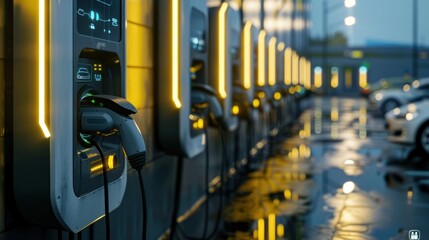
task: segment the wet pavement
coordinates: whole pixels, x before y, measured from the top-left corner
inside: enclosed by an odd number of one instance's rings
[[[420,231],[420,239],[429,239],[429,174],[429,159],[419,155],[409,147],[400,146],[387,142],[384,127],[384,119],[369,110],[367,100],[358,98],[325,98],[315,97],[309,100],[309,108],[303,112],[298,123],[293,126],[289,137],[277,143],[273,148],[273,154],[261,169],[250,174],[245,182],[240,186],[234,199],[224,210],[225,236],[235,239],[393,239],[409,239],[409,230],[415,229]]]

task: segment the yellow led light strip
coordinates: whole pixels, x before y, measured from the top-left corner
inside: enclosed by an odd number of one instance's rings
[[[272,37],[269,42],[269,77],[268,82],[270,86],[274,86],[276,81],[276,47],[277,39],[274,37]]]
[[[265,46],[266,32],[263,30],[261,30],[258,37],[258,85],[260,86],[264,86],[265,84]]]
[[[299,62],[299,82],[301,85],[305,85],[306,79],[306,73],[305,75],[306,67],[306,58],[304,57],[300,57]]]
[[[46,138],[50,138],[51,134],[46,124],[45,119],[45,62],[45,0],[39,0],[39,124]]]
[[[265,240],[265,223],[264,219],[260,218],[259,220],[258,218],[258,240]]]
[[[171,20],[172,26],[172,78],[172,96],[174,104],[177,109],[180,109],[182,105],[180,100],[179,93],[179,76],[180,72],[179,63],[179,48],[180,44],[179,31],[180,24],[179,11],[179,0],[172,0],[172,16]]]
[[[292,57],[292,83],[295,85],[299,84],[299,55],[294,51],[293,50]]]
[[[219,45],[219,78],[218,82],[219,86],[219,93],[221,97],[221,98],[225,99],[227,97],[226,84],[226,54],[227,50],[226,45],[226,15],[228,7],[228,5],[225,1],[221,6],[219,12],[219,33],[218,37]]]
[[[276,240],[276,215],[272,213],[268,215],[268,240]]]
[[[322,73],[323,71],[321,67],[315,67],[314,72],[314,86],[317,88],[321,88],[322,86]]]
[[[311,63],[308,59],[306,62],[306,81],[305,88],[307,89],[311,89],[312,85],[311,72]]]
[[[246,89],[250,89],[251,83],[251,70],[252,72],[251,65],[251,61],[254,59],[251,57],[252,49],[252,36],[251,34],[252,24],[251,22],[247,22],[244,27],[244,88]]]
[[[287,48],[284,55],[285,59],[285,73],[284,82],[286,85],[290,85],[292,82],[292,50],[291,48]]]

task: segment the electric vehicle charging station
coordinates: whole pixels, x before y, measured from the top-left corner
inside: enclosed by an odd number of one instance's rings
[[[253,105],[259,105],[259,100],[255,99],[255,77],[257,62],[256,63],[257,58],[255,51],[257,48],[258,35],[259,31],[249,20],[244,25],[241,31],[241,38],[240,59],[236,55],[233,61],[234,105],[238,106],[238,116],[241,121],[245,121],[247,125],[247,147],[246,152],[252,159],[256,154],[255,150],[257,137],[256,134],[256,128],[259,127],[259,119],[258,106]],[[233,37],[233,41],[238,41],[239,37]],[[236,64],[236,62],[241,62],[241,65]]]
[[[280,42],[277,44],[276,59],[276,63],[278,67],[276,67],[276,72],[277,76],[276,83],[276,90],[274,94],[274,98],[280,98],[279,103],[279,108],[277,116],[277,120],[279,128],[280,129],[284,128],[288,122],[289,121],[288,117],[287,110],[289,106],[288,99],[288,94],[283,90],[285,89],[284,82],[285,73],[284,65],[285,67],[284,60],[284,56],[285,46],[284,42]]]
[[[254,101],[254,107],[258,106],[260,123],[257,132],[258,139],[257,148],[259,152],[265,147],[268,142],[270,126],[271,105],[268,98],[270,94],[267,81],[268,77],[268,43],[267,34],[265,30],[260,30],[258,36],[257,57],[256,82],[256,86],[255,91],[256,97]]]
[[[277,74],[276,91],[274,97],[281,97],[280,101],[280,105],[277,118],[278,122],[279,130],[285,127],[292,122],[293,118],[292,117],[291,109],[293,109],[293,104],[294,104],[292,96],[289,92],[288,86],[286,83],[290,80],[285,78],[290,78],[288,74],[290,74],[291,68],[286,64],[290,64],[290,59],[287,59],[290,48],[286,48],[284,43],[280,42],[277,46],[278,51],[276,56],[277,68]]]
[[[228,3],[223,3],[217,7],[213,7],[209,9],[209,37],[212,41],[209,48],[209,61],[210,65],[209,72],[209,81],[211,86],[215,89],[220,101],[223,111],[222,124],[227,131],[231,132],[236,130],[238,126],[238,117],[234,114],[233,103],[233,67],[234,55],[240,54],[238,52],[241,26],[238,12],[236,12],[229,7]]]
[[[205,124],[203,118],[193,113],[192,106],[192,82],[203,84],[207,83],[208,79],[207,70],[207,30],[208,26],[207,19],[207,9],[205,1],[191,0],[176,1],[174,0],[160,0],[158,13],[159,17],[158,34],[158,65],[164,67],[158,71],[158,96],[163,96],[158,99],[158,114],[159,126],[158,130],[159,142],[163,150],[169,154],[192,158],[203,152],[205,148],[206,137],[204,132]]]
[[[277,75],[277,37],[271,36],[268,40],[268,79],[267,90],[266,94],[269,102],[271,105],[271,110],[269,120],[270,123],[269,134],[270,137],[276,137],[279,131],[279,122],[278,115],[280,114],[280,110],[281,104],[280,106],[281,95],[277,88],[277,80],[278,82]]]
[[[209,12],[205,1],[195,0],[162,0],[157,3],[159,20],[158,29],[158,66],[159,66],[157,83],[158,91],[157,108],[159,125],[158,137],[162,150],[169,154],[178,156],[178,160],[173,211],[170,228],[170,237],[174,237],[180,205],[182,185],[181,187],[184,158],[193,159],[205,151],[208,153],[210,126],[223,130],[227,134],[236,130],[238,126],[238,118],[232,112],[232,76],[231,59],[229,55],[230,43],[226,37],[227,25],[227,5],[214,16],[217,25],[214,30],[222,29],[221,34],[209,32]],[[214,79],[208,75],[210,69],[219,71]],[[216,39],[209,44],[209,34],[216,34]],[[209,166],[209,158],[206,154],[206,166]],[[224,43],[221,47],[216,45],[218,41]],[[223,180],[224,167],[221,167],[221,174]],[[222,144],[226,146],[225,139],[221,138]],[[227,161],[221,156],[222,165]]]
[[[298,84],[299,80],[297,79],[298,69],[297,71],[298,66],[296,60],[296,53],[292,48],[288,47],[285,51],[285,55],[284,56],[285,60],[284,65],[285,63],[285,76],[284,83],[286,87],[284,90],[286,93],[290,95],[290,98],[293,103],[289,109],[288,110],[289,114],[293,120],[296,118],[298,114],[298,103],[296,91],[296,84]]]
[[[98,151],[89,142],[90,138],[98,142],[107,158],[109,211],[116,209],[121,203],[125,190],[127,178],[127,165],[123,147],[129,159],[134,155],[127,151],[127,143],[120,137],[130,137],[130,132],[110,131],[101,137],[94,136],[94,133],[82,131],[83,124],[90,129],[92,124],[116,124],[115,116],[131,123],[135,122],[128,115],[134,113],[134,107],[121,98],[125,96],[125,1],[99,0],[49,1],[39,0],[38,56],[26,53],[20,42],[15,49],[15,55],[22,59],[15,61],[14,81],[16,85],[13,92],[14,114],[14,153],[14,188],[16,203],[24,219],[32,224],[43,225],[76,233],[104,216],[103,162]],[[84,111],[91,112],[105,112],[102,119],[96,118],[86,122],[80,119]],[[38,75],[29,76],[21,69],[36,69],[38,66]],[[133,133],[143,139],[137,127],[132,125]],[[146,151],[144,146],[137,146],[141,154]],[[92,96],[100,94],[111,95],[106,98]],[[88,97],[92,99],[86,104],[82,104]],[[110,129],[104,128],[97,131],[104,132]]]

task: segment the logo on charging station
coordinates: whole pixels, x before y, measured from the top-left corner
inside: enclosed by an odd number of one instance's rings
[[[409,233],[409,240],[418,240],[422,239],[420,238],[421,234],[420,236],[420,231],[418,230],[410,230]]]

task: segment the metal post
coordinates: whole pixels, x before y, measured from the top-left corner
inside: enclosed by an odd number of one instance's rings
[[[241,0],[239,8],[240,20],[242,27],[244,24],[244,12],[243,8],[244,2],[246,0]]]
[[[327,50],[328,46],[328,28],[327,24],[328,20],[328,2],[329,1],[325,0],[323,2],[323,21],[322,19],[323,25],[323,29],[322,50],[322,74],[323,80],[322,82],[324,91],[327,95],[329,89],[328,72],[327,60],[328,56]]]
[[[417,78],[419,77],[418,55],[418,0],[414,0],[413,3],[413,45],[412,64],[412,77]]]
[[[264,2],[265,2],[264,0],[260,0],[261,6],[260,22],[260,29],[264,29],[264,25],[265,13]]]
[[[294,9],[291,14],[292,21],[292,25],[290,31],[290,45],[295,51],[296,49],[295,42],[295,31],[294,24],[296,17],[296,4],[295,0],[291,0],[293,5],[293,9]]]

